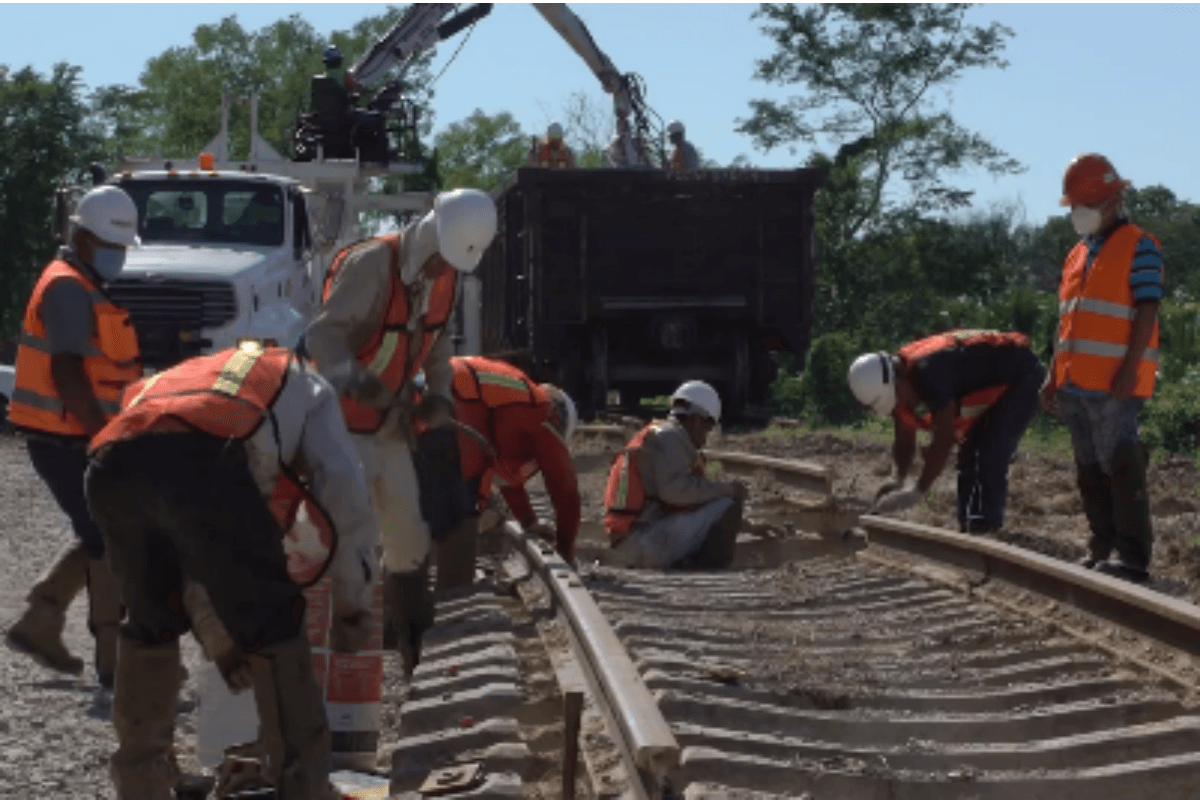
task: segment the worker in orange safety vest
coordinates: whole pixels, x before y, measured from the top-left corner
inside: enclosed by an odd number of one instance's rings
[[[181,682],[179,636],[198,624],[186,595],[192,580],[200,586],[218,620],[197,636],[233,692],[252,687],[260,721],[260,745],[266,778],[281,798],[330,798],[331,735],[304,625],[305,603],[301,584],[314,584],[327,565],[332,581],[331,647],[338,652],[355,652],[365,647],[372,629],[372,587],[379,570],[378,525],[361,468],[331,385],[285,349],[251,344],[188,360],[129,387],[120,411],[90,442],[86,490],[88,503],[105,540],[129,613],[120,635],[112,719],[118,746],[110,764],[118,800],[171,800],[177,775],[172,755],[175,709]],[[285,554],[283,540],[302,501],[323,534],[319,546],[304,551],[317,569]],[[214,627],[223,646],[213,653]]]
[[[575,467],[568,445],[579,419],[573,400],[557,386],[535,383],[525,372],[502,360],[471,356],[453,358],[456,419],[477,437],[460,430],[459,439],[464,478],[478,514],[487,509],[494,483],[498,486],[510,512],[525,529],[554,543],[559,554],[572,564],[581,516],[581,503]],[[479,516],[472,516],[438,546],[437,571],[439,587],[469,585],[473,579]],[[523,485],[540,471],[555,514],[555,525],[539,520]]]
[[[848,379],[854,397],[880,415],[894,417],[893,455],[896,469],[876,494],[876,512],[905,510],[920,502],[943,470],[956,443],[958,450],[957,514],[961,532],[991,533],[1003,528],[1009,462],[1037,409],[1037,396],[1044,372],[1025,334],[980,330],[956,330],[927,337],[902,347],[895,356],[885,352],[863,354],[849,368]],[[915,453],[917,429],[932,431],[932,442],[925,451],[922,472],[916,480],[906,478]]]
[[[552,123],[547,130],[546,136],[540,140],[533,138],[527,158],[527,166],[554,169],[573,169],[577,166],[573,153],[563,140],[563,127],[558,123]]]
[[[1122,180],[1107,157],[1092,153],[1074,158],[1064,174],[1061,204],[1070,206],[1072,223],[1081,238],[1066,257],[1060,285],[1059,325],[1053,365],[1042,390],[1043,407],[1059,416],[1070,429],[1077,470],[1077,480],[1091,532],[1089,552],[1080,564],[1138,583],[1148,582],[1153,540],[1146,476],[1147,456],[1139,441],[1138,414],[1154,390],[1159,359],[1159,309],[1163,295],[1164,263],[1158,239],[1127,219],[1122,196],[1130,182]],[[1114,548],[1120,561],[1108,562]]]
[[[27,609],[7,633],[7,642],[54,669],[78,675],[84,663],[68,651],[61,638],[68,606],[86,585],[89,598],[88,625],[95,639],[94,665],[100,685],[112,687],[121,607],[118,589],[106,562],[103,538],[89,515],[84,495],[85,447],[89,436],[98,431],[118,410],[122,389],[141,376],[138,341],[129,316],[104,290],[105,284],[121,273],[127,248],[139,246],[137,208],[129,195],[117,186],[100,186],[83,195],[76,208],[71,243],[41,273],[26,308],[16,360],[15,386],[8,410],[11,423],[25,434],[25,445],[32,464],[70,522],[76,537],[29,592]]]
[[[438,194],[433,209],[401,231],[347,247],[334,258],[324,285],[323,303],[307,330],[305,346],[320,371],[340,393],[343,413],[360,455],[381,525],[384,554],[384,646],[400,649],[409,672],[417,666],[422,635],[434,620],[428,576],[432,541],[443,539],[470,511],[461,488],[462,479],[451,386],[453,342],[447,328],[456,301],[461,274],[474,270],[497,231],[497,210],[489,194],[470,188]],[[415,378],[423,370],[427,387],[418,404],[414,402]]]

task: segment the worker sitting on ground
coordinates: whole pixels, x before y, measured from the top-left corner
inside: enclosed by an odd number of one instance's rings
[[[894,356],[885,352],[862,355],[851,364],[847,377],[855,398],[882,416],[893,416],[895,473],[877,492],[875,511],[899,511],[917,505],[929,491],[946,464],[956,441],[960,443],[958,454],[957,513],[961,532],[994,533],[1003,527],[1008,481],[1008,466],[1022,436],[1036,413],[1038,389],[1045,374],[1025,334],[980,330],[960,330],[938,334],[907,344]],[[924,463],[919,479],[911,480],[907,476],[916,450],[916,429],[932,430],[932,443],[923,451]]]
[[[452,339],[446,332],[458,292],[460,273],[473,271],[496,233],[496,206],[488,194],[472,188],[439,194],[431,211],[399,232],[355,244],[336,254],[325,279],[322,305],[307,330],[305,347],[321,371],[341,394],[342,409],[364,467],[375,507],[381,520],[386,574],[384,589],[384,645],[400,650],[410,673],[419,659],[421,638],[434,619],[428,576],[431,538],[439,541],[470,512],[462,486],[462,471],[454,422]],[[414,379],[423,369],[428,388],[414,407]],[[418,421],[426,428],[418,437],[413,426]]]
[[[700,162],[698,154],[695,148],[685,137],[685,130],[683,124],[678,121],[672,121],[668,126],[667,130],[669,139],[674,147],[669,162],[670,170],[678,172],[685,171],[691,171],[700,169]]]
[[[15,387],[9,407],[10,423],[26,434],[25,447],[34,468],[71,524],[75,541],[65,549],[29,593],[27,610],[7,633],[7,642],[54,669],[79,675],[84,663],[67,650],[61,639],[68,607],[86,584],[89,598],[88,626],[95,638],[94,664],[100,685],[112,686],[121,611],[119,591],[106,563],[104,539],[89,515],[83,491],[87,441],[118,411],[122,388],[141,377],[138,342],[127,313],[99,289],[121,272],[127,247],[139,245],[137,234],[138,213],[132,198],[117,186],[101,186],[86,193],[77,206],[70,246],[46,267],[35,285],[26,310],[16,360]]]
[[[325,510],[337,533],[329,573],[332,579],[331,643],[339,653],[363,649],[372,630],[371,591],[378,569],[378,522],[370,504],[364,477],[331,386],[286,349],[248,345],[189,360],[128,388],[121,412],[92,439],[86,489],[89,507],[102,533],[129,612],[120,635],[112,716],[118,747],[110,762],[118,799],[170,800],[174,797],[173,726],[181,675],[179,638],[191,625],[184,599],[186,580],[200,584],[229,638],[230,648],[213,659],[232,690],[254,687],[264,768],[279,798],[330,798],[331,735],[304,625],[305,599],[290,575],[282,538],[301,502],[310,496],[309,519]]]
[[[556,169],[573,169],[577,166],[572,152],[563,140],[563,127],[557,123],[553,123],[548,127],[546,135],[541,141],[534,137],[531,141],[531,145],[527,158],[527,166]]]
[[[721,415],[721,401],[715,389],[700,380],[683,383],[670,398],[669,419],[650,423],[632,438],[614,461],[609,473],[605,494],[605,526],[611,538],[615,562],[630,567],[665,568],[680,564],[700,568],[724,568],[730,565],[748,491],[745,483],[712,481],[705,474],[705,461],[700,451]]]
[[[581,515],[581,502],[576,473],[568,445],[578,419],[575,405],[567,394],[553,385],[535,383],[524,372],[503,361],[479,357],[458,357],[451,359],[454,369],[454,395],[457,421],[482,437],[482,442],[464,432],[458,433],[464,473],[478,512],[483,513],[491,494],[494,479],[511,512],[525,529],[555,543],[558,553],[572,564]],[[479,517],[472,515],[439,545],[437,557],[438,588],[469,585],[473,579]],[[555,512],[555,526],[539,521],[523,485],[540,471]]]

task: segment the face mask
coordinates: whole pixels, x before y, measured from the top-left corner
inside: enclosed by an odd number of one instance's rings
[[[1079,236],[1089,236],[1098,232],[1102,221],[1102,213],[1097,209],[1081,206],[1075,206],[1071,212],[1071,220],[1075,230]]]
[[[114,279],[122,271],[126,256],[126,248],[101,245],[97,245],[93,252],[91,266],[100,277],[106,281]]]

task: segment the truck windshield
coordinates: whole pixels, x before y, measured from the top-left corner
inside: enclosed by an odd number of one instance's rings
[[[279,187],[258,182],[204,178],[197,179],[131,180],[121,182],[121,186],[134,200],[139,214],[139,234],[144,241],[159,242],[209,243],[278,246],[284,242],[283,196]]]

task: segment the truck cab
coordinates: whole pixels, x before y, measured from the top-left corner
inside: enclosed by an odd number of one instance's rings
[[[123,273],[105,287],[115,301],[130,312],[137,333],[146,371],[160,370],[195,355],[237,345],[246,338],[295,348],[317,304],[318,285],[306,198],[299,182],[283,176],[245,172],[180,172],[165,170],[122,174],[110,181],[130,194],[138,209],[141,247],[129,249]]]

